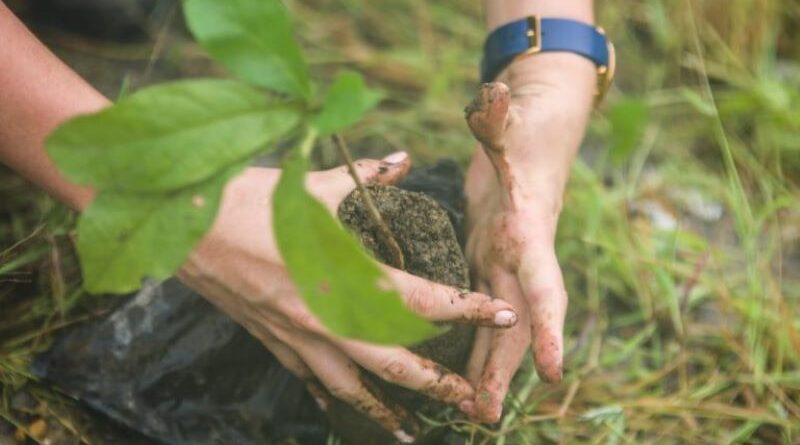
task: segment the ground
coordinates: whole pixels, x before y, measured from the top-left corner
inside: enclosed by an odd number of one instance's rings
[[[561,385],[539,383],[528,362],[517,377],[505,418],[497,429],[460,422],[453,427],[472,433],[473,444],[604,443],[702,444],[719,443],[800,443],[800,194],[797,189],[800,170],[800,4],[792,0],[627,1],[597,2],[598,18],[617,45],[619,77],[606,102],[595,112],[581,155],[574,168],[559,232],[558,249],[570,294],[565,379]],[[447,155],[465,163],[474,147],[461,111],[476,91],[478,58],[484,34],[479,1],[424,1],[299,0],[288,2],[316,76],[327,79],[340,65],[358,69],[389,94],[381,108],[347,136],[361,155],[380,155],[403,147],[421,164]],[[80,290],[79,276],[69,242],[72,216],[5,170],[0,178],[0,414],[0,445],[14,443],[13,435],[44,444],[55,430],[74,443],[104,443],[100,432],[90,438],[92,421],[80,421],[83,409],[34,381],[27,370],[32,357],[66,326],[101,315],[112,299],[87,296]],[[101,44],[38,25],[35,31],[76,69],[110,97],[170,78],[225,74],[180,32],[178,10],[154,25],[151,40],[138,44]],[[332,147],[324,147],[319,162],[328,166],[338,162]]]

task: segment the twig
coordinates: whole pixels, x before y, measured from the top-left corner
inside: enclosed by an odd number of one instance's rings
[[[564,419],[581,384],[581,380],[582,379],[578,378],[570,384],[567,393],[561,403],[557,412],[557,416]]]
[[[0,252],[0,259],[8,255],[15,249],[29,240],[33,238],[39,234],[45,227],[45,225],[40,225],[34,229],[31,233],[13,244],[9,247],[1,251]]]
[[[44,236],[51,247],[50,252],[50,259],[52,270],[50,277],[53,297],[56,301],[60,317],[63,319],[65,315],[65,304],[64,300],[65,288],[65,284],[63,274],[61,268],[61,256],[57,241],[52,233],[50,231]]]
[[[370,218],[377,228],[380,235],[392,254],[393,260],[393,266],[397,267],[402,270],[406,269],[402,250],[383,219],[374,202],[371,196],[367,191],[357,173],[346,142],[340,134],[334,134],[332,138],[348,168],[348,172],[353,179],[364,201]]]
[[[79,430],[71,420],[66,418],[66,416],[63,417],[58,413],[51,408],[48,403],[40,399],[40,403],[43,403],[45,408],[49,415],[57,421],[60,425],[66,429],[71,433],[78,439],[81,444],[88,445],[92,445],[91,441]]]
[[[156,63],[160,58],[166,46],[168,40],[170,28],[178,6],[177,4],[171,4],[166,14],[159,24],[160,28],[157,32],[155,36],[150,35],[154,42],[145,70],[142,76],[142,80],[149,80]]]

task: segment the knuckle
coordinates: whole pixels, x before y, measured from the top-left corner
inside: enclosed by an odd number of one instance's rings
[[[504,386],[505,386],[503,380],[498,377],[493,378],[488,380],[484,383],[485,388],[491,392],[491,393],[496,394],[503,392]]]
[[[496,311],[504,308],[503,304],[495,305],[490,298],[476,293],[474,296],[467,296],[469,300],[461,312],[461,319],[468,321],[494,321],[494,315]]]
[[[328,386],[328,390],[332,396],[336,398],[350,403],[354,402],[358,400],[358,393],[357,389],[351,386],[336,383]]]
[[[272,336],[280,342],[289,346],[293,346],[295,343],[294,338],[288,330],[281,326],[277,325],[272,325],[269,330]]]
[[[360,159],[354,163],[359,176],[363,180],[368,180],[375,175],[376,175],[379,169],[379,161],[370,159]]]
[[[390,382],[401,382],[408,378],[410,370],[408,364],[396,357],[392,357],[381,366],[379,372],[379,377]]]
[[[542,303],[551,299],[555,295],[552,288],[548,287],[541,286],[532,289],[528,292],[527,299],[529,300],[529,304],[533,307],[540,307]]]
[[[463,295],[468,301],[469,305],[476,315],[479,315],[484,312],[493,312],[494,310],[500,308],[509,307],[511,306],[504,301],[499,299],[493,299],[489,296],[482,293],[472,292]]]
[[[313,375],[310,370],[300,358],[295,355],[283,353],[280,348],[271,348],[267,347],[276,357],[281,364],[297,377],[304,380],[312,377]]]
[[[428,294],[421,289],[415,288],[408,293],[406,301],[409,308],[420,315],[425,316],[431,316],[435,308],[435,304]]]
[[[285,269],[282,271],[274,270],[270,270],[271,274],[272,286],[273,293],[277,294],[281,299],[285,299],[296,292],[296,289],[294,283],[288,273],[285,273]]]
[[[305,310],[294,310],[290,315],[290,321],[292,326],[297,329],[307,331],[312,331],[314,332],[318,330],[318,324],[315,317],[312,314]]]
[[[495,397],[504,394],[506,386],[506,380],[502,374],[502,373],[497,370],[489,370],[481,383],[481,389],[491,396]]]
[[[331,177],[344,176],[349,176],[349,172],[347,164],[342,164],[325,171],[325,173],[329,173]],[[309,177],[307,180],[313,179],[313,175],[308,175]]]

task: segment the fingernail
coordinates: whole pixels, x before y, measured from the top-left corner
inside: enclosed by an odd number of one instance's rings
[[[400,430],[398,430],[394,432],[394,436],[402,443],[413,443],[415,440],[415,438],[404,431]]]
[[[463,401],[459,404],[459,408],[462,412],[470,417],[474,415],[474,405],[472,401],[466,400],[464,401]]]
[[[501,405],[497,410],[492,413],[491,419],[490,423],[495,423],[499,422],[502,417],[502,412],[503,410]]]
[[[503,327],[508,327],[512,326],[516,323],[517,319],[517,315],[513,311],[509,310],[501,310],[496,313],[494,319],[495,325]]]
[[[408,153],[404,151],[398,151],[387,156],[382,159],[383,162],[390,164],[398,164],[404,162],[408,157]]]

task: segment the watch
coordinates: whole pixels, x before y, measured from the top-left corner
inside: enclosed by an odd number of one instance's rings
[[[612,83],[615,71],[615,59],[614,46],[607,38],[603,29],[579,21],[562,18],[542,18],[538,16],[531,16],[503,25],[491,32],[487,38],[484,47],[484,55],[480,68],[481,83],[491,82],[517,57],[545,52],[573,52],[589,59],[597,65],[598,79],[596,99],[601,100]]]

